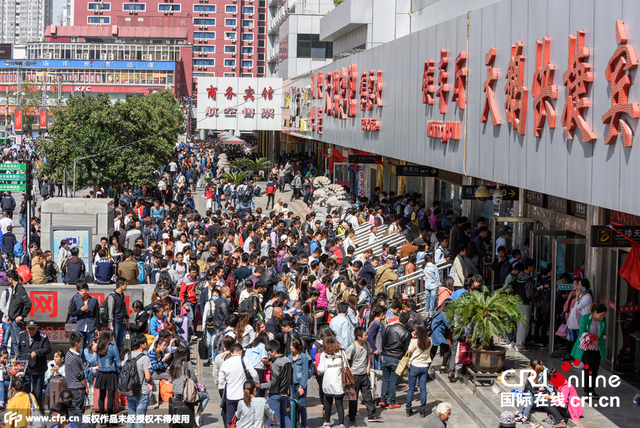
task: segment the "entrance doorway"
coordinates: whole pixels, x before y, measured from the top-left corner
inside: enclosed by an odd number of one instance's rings
[[[491,226],[492,238],[492,261],[496,258],[498,246],[505,246],[507,250],[507,257],[510,258],[512,249],[524,250],[524,243],[529,237],[530,232],[532,231],[535,221],[528,218],[500,217],[496,217]],[[491,291],[493,294],[496,272],[492,271]],[[506,233],[510,230],[510,234]]]

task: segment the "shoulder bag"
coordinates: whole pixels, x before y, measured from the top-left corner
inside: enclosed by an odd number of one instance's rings
[[[194,403],[198,403],[199,399],[199,395],[194,380],[190,378],[189,374],[187,369],[185,367],[185,378],[183,386],[183,390],[182,393],[184,402],[192,404]]]
[[[349,389],[354,388],[355,384],[354,377],[347,358],[345,352],[341,349],[341,356],[343,369],[341,373],[342,379],[342,386],[345,391]]]
[[[424,351],[423,349],[419,355],[412,359],[410,358],[410,354],[407,352],[404,357],[400,360],[396,369],[395,372],[398,376],[403,376],[408,374],[410,369],[410,363],[417,358],[421,356]]]

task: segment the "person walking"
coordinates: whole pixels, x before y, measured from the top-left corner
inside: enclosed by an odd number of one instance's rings
[[[407,351],[410,355],[408,383],[406,406],[406,413],[408,417],[413,416],[412,403],[414,391],[417,382],[420,389],[420,415],[423,419],[427,416],[426,409],[426,404],[427,394],[426,385],[431,358],[430,354],[432,346],[431,340],[424,324],[419,324],[414,327],[413,338],[410,343]]]
[[[593,303],[591,308],[591,312],[581,316],[579,330],[571,355],[577,360],[584,364],[584,374],[585,384],[583,389],[585,396],[590,396],[594,399],[599,399],[599,395],[594,389],[601,361],[605,360],[606,354],[606,345],[605,341],[606,329],[606,316],[607,309],[605,305]]]
[[[363,327],[357,327],[354,332],[355,340],[346,350],[346,355],[348,360],[354,377],[356,398],[355,400],[349,400],[349,421],[355,424],[358,404],[358,394],[361,394],[364,403],[367,408],[368,414],[367,422],[379,422],[384,421],[382,417],[376,416],[375,409],[375,405],[372,394],[372,388],[370,378],[370,366],[371,348],[368,343],[366,329]]]
[[[382,386],[380,407],[384,408],[388,406],[391,409],[402,407],[395,403],[396,389],[399,376],[395,372],[397,366],[401,359],[407,351],[411,339],[411,335],[409,331],[405,326],[410,318],[408,313],[402,312],[399,316],[398,324],[394,324],[387,327],[384,333],[382,344],[382,353],[383,357],[382,364],[383,382]]]
[[[272,176],[266,186],[267,202],[266,209],[269,210],[269,205],[271,202],[271,208],[273,211],[275,204],[275,194],[278,187],[278,185],[275,181],[275,180]]]
[[[192,364],[187,359],[189,351],[187,347],[181,345],[176,348],[171,366],[169,372],[174,388],[174,397],[179,400],[183,400],[183,396],[184,382],[187,377],[197,384],[198,380]],[[202,426],[202,414],[209,400],[209,395],[205,392],[198,391],[198,403],[185,403],[189,406],[193,407],[195,411],[195,424],[198,428]],[[195,404],[198,404],[198,408],[195,410]]]
[[[9,301],[8,312],[6,321],[9,325],[11,344],[11,353],[13,357],[17,356],[19,339],[19,335],[24,324],[24,320],[30,313],[32,305],[29,295],[22,284],[21,279],[16,270],[8,270],[7,275],[12,292]]]
[[[124,362],[132,358],[136,363],[136,367],[138,372],[138,378],[140,382],[140,393],[127,397],[128,417],[126,428],[145,428],[144,422],[139,422],[133,423],[130,418],[142,419],[146,416],[150,390],[147,384],[151,384],[153,380],[151,373],[151,363],[150,358],[144,353],[148,348],[148,343],[145,336],[139,334],[132,337],[132,351],[125,355]]]
[[[323,376],[321,388],[324,394],[324,421],[323,428],[331,428],[331,415],[332,405],[335,399],[336,408],[338,414],[339,428],[345,428],[344,421],[344,410],[343,399],[345,393],[342,382],[342,373],[348,363],[346,356],[342,350],[339,343],[333,336],[328,335],[324,337],[322,345],[322,351],[317,369],[317,373]]]
[[[236,412],[237,422],[236,428],[269,428],[269,420],[272,420],[274,425],[278,426],[279,424],[272,409],[269,406],[267,400],[263,397],[256,397],[256,383],[248,380],[243,384],[243,399],[238,402],[238,407]]]
[[[114,406],[115,392],[118,387],[118,373],[122,367],[120,353],[118,349],[112,342],[114,338],[114,332],[110,329],[105,329],[100,336],[97,348],[98,362],[98,374],[96,378],[94,387],[99,390],[99,401],[98,406],[101,421],[108,420],[108,415],[114,413]],[[106,426],[115,426],[115,424],[107,423]],[[106,409],[105,406],[105,398],[106,400]]]

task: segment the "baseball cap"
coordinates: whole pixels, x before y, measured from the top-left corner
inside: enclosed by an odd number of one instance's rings
[[[163,239],[170,239],[170,237],[168,233],[163,233],[162,238]]]

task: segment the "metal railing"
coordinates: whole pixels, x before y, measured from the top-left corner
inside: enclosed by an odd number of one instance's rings
[[[418,268],[415,272],[402,276],[396,281],[385,284],[384,289],[391,301],[392,297],[389,293],[393,287],[395,292],[405,293],[416,302],[418,311],[420,313],[424,313],[426,305],[425,286],[425,278],[423,269]],[[453,263],[448,262],[444,262],[437,265],[441,284],[447,275]]]

